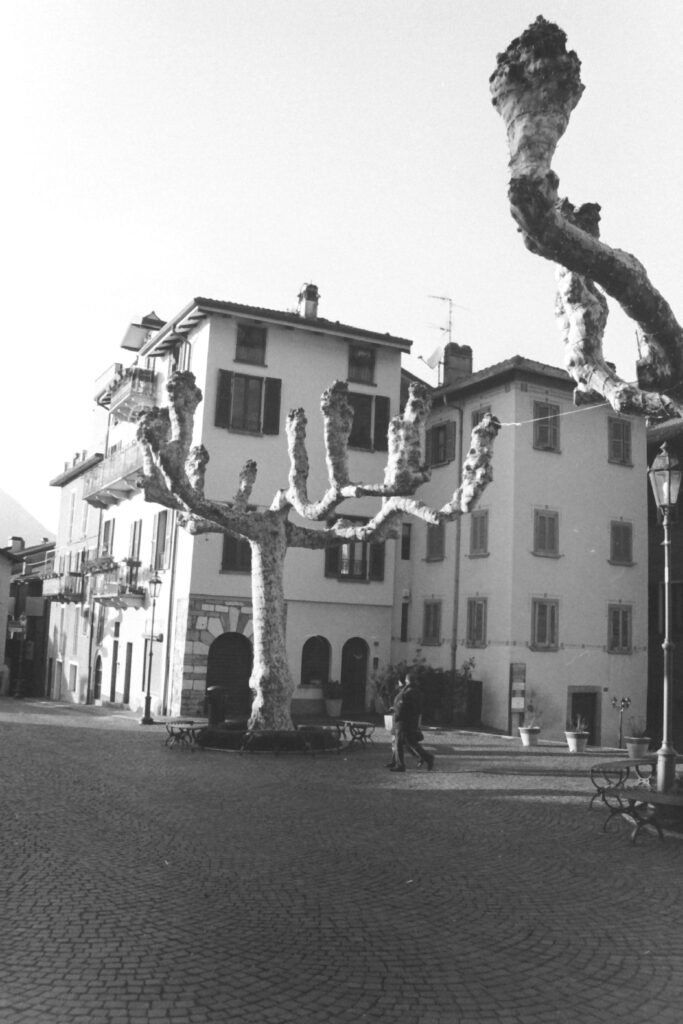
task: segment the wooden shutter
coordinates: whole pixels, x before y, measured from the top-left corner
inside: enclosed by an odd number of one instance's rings
[[[325,576],[332,577],[336,577],[339,575],[340,553],[340,546],[332,546],[325,549]]]
[[[384,581],[385,552],[385,544],[382,542],[370,543],[369,560],[369,579],[376,581]]]
[[[231,415],[231,402],[233,373],[229,371],[219,370],[218,377],[214,425],[223,428],[229,428]]]
[[[434,434],[434,428],[431,428],[425,431],[425,463],[427,466],[431,466],[432,462],[433,438]]]
[[[390,401],[388,397],[384,396],[375,396],[375,409],[374,430],[373,445],[376,451],[387,451],[388,447],[388,430],[390,418]]]
[[[346,398],[354,411],[353,423],[349,440],[349,445],[356,448],[371,449],[372,396],[355,393],[349,393]]]
[[[279,433],[279,428],[281,397],[281,380],[274,378],[265,378],[265,389],[263,415],[263,423],[262,430],[263,434],[276,435]]]
[[[454,419],[446,424],[446,461],[449,462],[455,460],[456,425]]]

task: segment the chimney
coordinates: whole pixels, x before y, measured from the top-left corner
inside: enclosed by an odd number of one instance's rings
[[[18,536],[10,536],[8,546],[12,554],[16,554],[24,549],[25,546],[25,542],[23,538]]]
[[[311,319],[317,318],[318,314],[318,306],[319,294],[317,286],[313,284],[305,284],[298,296],[299,306],[303,300],[304,305],[303,314],[304,318]]]
[[[445,386],[452,385],[461,381],[472,375],[473,358],[471,346],[462,345],[452,342],[445,345],[443,359],[443,371],[444,375],[443,382]]]

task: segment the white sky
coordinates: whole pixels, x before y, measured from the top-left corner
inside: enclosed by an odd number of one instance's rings
[[[561,345],[554,319],[554,268],[525,250],[506,207],[507,153],[503,123],[490,104],[488,82],[498,53],[540,13],[561,25],[580,58],[586,90],[555,159],[563,195],[603,205],[602,238],[637,255],[680,317],[681,129],[683,3],[674,0],[317,0],[11,0],[3,9],[3,56],[0,67],[5,145],[3,176],[4,385],[0,402],[0,487],[18,499],[51,530],[56,529],[58,492],[47,484],[89,440],[94,379],[123,354],[118,346],[128,323],[153,310],[166,320],[196,295],[290,309],[304,280],[319,285],[321,316],[414,339],[414,353],[428,356],[441,341],[448,309],[429,295],[448,295],[455,303],[453,340],[472,345],[477,369],[517,354],[561,365]],[[631,378],[635,353],[633,326],[613,308],[607,355]]]

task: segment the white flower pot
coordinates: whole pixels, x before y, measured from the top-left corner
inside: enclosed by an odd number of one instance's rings
[[[581,753],[585,751],[590,733],[584,732],[578,732],[566,731],[565,733],[570,753]]]
[[[518,728],[523,747],[528,747],[538,745],[540,730],[540,726],[519,726]]]

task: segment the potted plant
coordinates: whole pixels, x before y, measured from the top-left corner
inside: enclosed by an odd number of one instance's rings
[[[518,729],[523,747],[537,746],[541,729],[539,717],[539,705],[532,690],[529,695],[529,700],[525,708],[524,719],[524,723],[518,727]]]
[[[567,729],[565,733],[570,753],[580,753],[585,751],[589,736],[589,733],[586,720],[581,715],[577,715],[574,721],[569,720]]]
[[[341,713],[342,699],[342,691],[340,682],[336,680],[328,680],[323,687],[326,712],[329,717],[339,717]]]
[[[651,739],[643,722],[632,717],[629,721],[629,734],[624,737],[629,759],[637,759],[645,756],[648,752]]]

